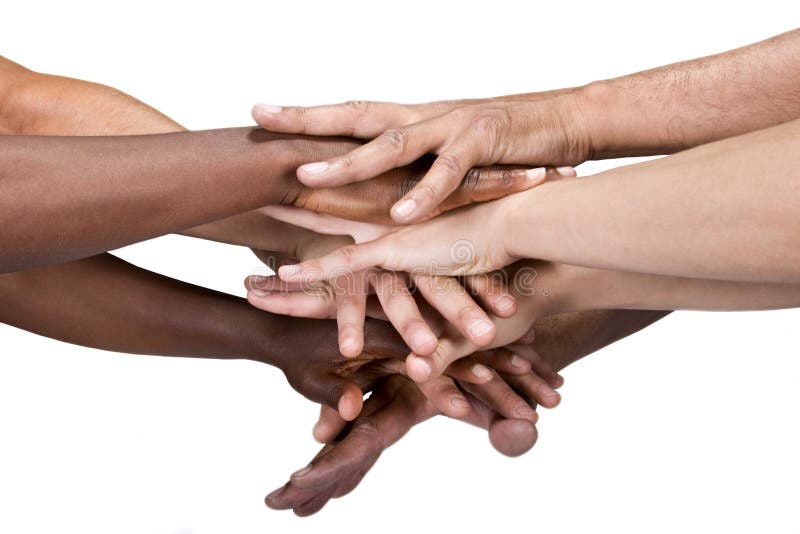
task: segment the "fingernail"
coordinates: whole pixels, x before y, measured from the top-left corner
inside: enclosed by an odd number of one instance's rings
[[[314,162],[316,163],[311,163],[300,166],[298,170],[310,175],[320,175],[324,173],[329,169],[330,165],[328,162]]]
[[[289,265],[287,266],[281,266],[278,270],[279,276],[283,279],[288,279],[296,277],[300,275],[302,271],[302,268],[296,265]]]
[[[507,311],[514,307],[514,299],[505,295],[498,298],[496,302],[496,306],[499,311]]]
[[[415,364],[422,372],[425,378],[431,377],[433,371],[431,365],[426,359],[417,357],[413,360]]]
[[[429,346],[432,343],[436,341],[436,338],[429,333],[423,331],[419,331],[413,336],[412,341],[416,348],[421,348]]]
[[[562,176],[568,176],[573,177],[577,175],[577,174],[573,167],[569,166],[563,166],[561,167],[556,167],[555,169],[558,174]]]
[[[354,346],[355,344],[355,339],[352,337],[344,337],[340,343],[340,351],[343,352],[347,349]]]
[[[266,499],[270,500],[275,498],[280,494],[281,494],[284,489],[283,487],[282,487],[275,490],[267,495]]]
[[[543,179],[546,175],[546,170],[543,166],[538,168],[530,169],[525,171],[526,177],[530,180],[534,181]]]
[[[450,400],[451,406],[455,408],[468,408],[470,405],[468,401],[464,397],[460,396],[453,396]]]
[[[516,354],[513,354],[510,358],[510,364],[514,367],[521,369],[527,368],[527,361],[523,358]]]
[[[256,108],[260,111],[267,113],[280,113],[284,109],[280,106],[273,105],[261,103],[256,104]]]
[[[394,210],[395,214],[404,219],[410,217],[416,209],[416,201],[412,199],[406,199],[395,205]]]
[[[492,374],[491,370],[487,367],[479,363],[472,366],[471,371],[474,375],[483,380],[489,380],[492,378]]]
[[[516,412],[520,416],[529,418],[537,415],[536,411],[529,406],[525,405],[517,407]]]
[[[483,336],[492,331],[493,325],[491,322],[484,320],[477,320],[471,324],[469,328],[469,332],[474,338],[478,338]]]
[[[300,478],[307,474],[307,473],[311,471],[312,467],[313,466],[309,465],[297,471],[291,475],[291,478]]]

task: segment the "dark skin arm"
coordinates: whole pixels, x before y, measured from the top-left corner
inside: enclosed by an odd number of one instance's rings
[[[385,218],[386,208],[411,188],[427,166],[424,160],[380,177],[378,184],[310,191],[296,181],[294,169],[303,162],[346,152],[361,142],[342,138],[320,139],[272,134],[252,127],[196,132],[163,133],[179,131],[181,127],[156,111],[109,87],[35,73],[0,57],[0,132],[21,134],[114,135],[118,137],[89,137],[7,136],[0,139],[0,273],[77,259],[171,232],[178,232],[270,204],[288,203],[359,219]],[[504,195],[532,186],[523,172],[502,169],[477,172],[450,200],[449,208]],[[135,129],[135,109],[145,108],[142,127]],[[216,233],[214,237],[229,241],[244,241],[244,237]],[[106,102],[98,111],[91,106],[98,102]],[[120,109],[108,102],[123,103]],[[199,235],[208,235],[207,227]]]
[[[415,391],[412,383],[403,377],[392,377],[380,385],[367,402],[361,415],[334,440],[324,446],[307,468],[296,472],[285,485],[267,496],[266,503],[272,509],[293,509],[297,515],[306,516],[317,512],[332,498],[343,496],[355,488],[378,459],[384,450],[399,440],[413,427],[438,414],[434,406]],[[605,310],[601,311],[571,313],[546,318],[537,323],[533,350],[519,353],[529,359],[533,365],[540,365],[542,360],[559,370],[596,351],[646,327],[669,313],[660,311]],[[474,424],[489,429],[490,440],[497,449],[510,454],[520,454],[530,448],[536,440],[535,428],[525,429],[522,421],[500,420],[477,405]],[[332,414],[323,410],[323,417],[319,424],[331,424]],[[475,399],[470,396],[470,402],[476,405]]]

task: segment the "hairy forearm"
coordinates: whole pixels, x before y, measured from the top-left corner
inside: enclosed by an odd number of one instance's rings
[[[67,342],[100,349],[127,353],[218,358],[248,358],[275,364],[280,361],[283,348],[279,342],[282,318],[256,310],[242,299],[170,279],[138,268],[108,254],[70,263],[0,276],[0,321],[45,336]]]
[[[742,281],[800,283],[800,198],[800,124],[798,120],[764,130],[709,144],[665,158],[615,169],[587,179],[561,180],[505,199],[508,216],[507,249],[513,257],[539,258],[583,266],[697,278]]]
[[[593,83],[579,90],[582,112],[591,142],[591,159],[596,159],[643,155],[668,154],[716,140],[771,126],[800,117],[800,29],[761,42],[720,54],[666,66],[618,78]]]

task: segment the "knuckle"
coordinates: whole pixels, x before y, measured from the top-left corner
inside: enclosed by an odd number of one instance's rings
[[[345,102],[344,106],[358,113],[365,113],[370,111],[373,107],[375,103],[371,101],[361,100],[352,100]]]
[[[408,145],[408,133],[402,129],[392,129],[386,131],[377,139],[382,145],[391,150],[398,153],[403,153]]]
[[[437,189],[428,184],[420,183],[414,188],[415,192],[414,196],[418,199],[425,198],[432,202],[438,202],[440,195]]]
[[[462,182],[461,187],[468,191],[474,191],[477,187],[477,186],[481,177],[481,173],[479,169],[473,167],[468,170]]]
[[[379,422],[372,416],[364,416],[356,420],[351,431],[356,433],[361,436],[374,439],[380,436],[381,431]]]
[[[443,152],[437,159],[435,165],[445,170],[450,174],[458,174],[462,175],[465,174],[465,165],[461,157],[451,152]]]

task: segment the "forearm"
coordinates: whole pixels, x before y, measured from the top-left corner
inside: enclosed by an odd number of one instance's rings
[[[164,277],[138,268],[110,255],[107,254],[75,262],[0,276],[0,321],[38,334],[78,345],[119,352],[156,355],[219,358],[246,358],[277,364],[284,350],[280,343],[282,318],[255,309],[242,299]]]
[[[553,266],[558,273],[557,278],[559,286],[553,293],[556,309],[564,311],[584,311],[610,309],[659,310],[751,311],[800,307],[800,284],[776,283],[753,283],[687,278],[619,271],[613,271],[563,265]]]
[[[800,120],[703,146],[669,157],[612,170],[588,179],[562,180],[501,200],[506,210],[506,248],[512,257],[538,258],[582,266],[698,278],[744,281],[800,283],[800,148],[800,124]]]
[[[764,41],[720,54],[666,66],[618,78],[593,83],[579,90],[582,114],[591,144],[591,159],[613,158],[627,156],[668,154],[716,140],[767,127],[800,117],[800,29]]]
[[[668,315],[669,311],[599,310],[593,311],[567,313],[548,317],[537,322],[534,346],[538,353],[555,366],[556,370],[561,370],[574,362],[642,329]]]
[[[0,239],[0,270],[11,271],[84,257],[163,234],[182,230],[269,204],[292,201],[300,190],[293,173],[299,162],[317,158],[318,154],[352,147],[355,143],[339,140],[316,140],[271,134],[255,128],[232,129],[139,136],[103,137],[43,137],[11,136],[0,139],[0,210],[3,228]]]

